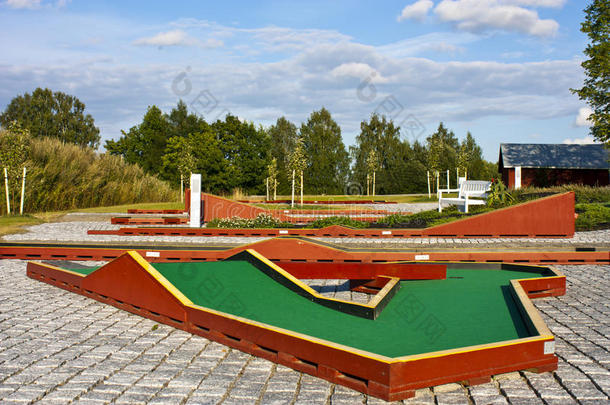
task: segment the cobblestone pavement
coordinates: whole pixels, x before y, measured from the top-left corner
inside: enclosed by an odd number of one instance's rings
[[[382,403],[382,401],[246,354],[95,301],[28,278],[25,274],[26,261],[2,260],[0,264],[0,402],[4,404],[37,402],[54,404],[75,403],[91,404],[108,403],[264,404],[329,404]],[[563,297],[534,300],[557,340],[556,352],[559,357],[559,369],[553,373],[535,374],[527,372],[496,375],[491,383],[470,387],[451,384],[418,391],[417,397],[404,403],[441,404],[521,404],[608,403],[610,391],[610,301],[610,266],[558,266],[568,276],[568,293]],[[367,299],[347,291],[346,283],[331,284],[318,280],[309,280],[311,285],[328,295],[359,300]]]
[[[104,222],[94,221],[75,221],[47,223],[28,227],[26,233],[7,235],[2,238],[7,241],[37,241],[60,242],[101,242],[164,243],[206,245],[215,244],[238,245],[258,242],[270,238],[262,237],[191,237],[169,236],[150,236],[88,235],[87,230],[109,230],[118,229],[125,226],[109,224],[109,220]],[[610,247],[610,230],[599,230],[601,231],[577,232],[574,237],[569,239],[553,238],[312,238],[326,242],[356,246],[367,246],[401,248],[419,248],[423,246],[438,247],[454,247],[476,245],[477,248],[486,246],[490,247],[527,246],[532,247],[567,246],[597,246]]]

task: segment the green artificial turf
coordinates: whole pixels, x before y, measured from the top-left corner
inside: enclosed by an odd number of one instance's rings
[[[402,281],[401,288],[376,320],[369,320],[337,311],[312,302],[280,285],[247,261],[225,261],[197,263],[154,263],[155,268],[197,305],[217,310],[385,356],[396,357],[508,340],[530,336],[523,320],[509,291],[510,279],[540,277],[539,273],[502,270],[482,270],[448,269],[446,280]],[[81,274],[88,274],[93,269],[80,269]]]

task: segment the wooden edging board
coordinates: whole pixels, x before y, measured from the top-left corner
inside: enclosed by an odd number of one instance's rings
[[[530,264],[610,264],[610,251],[606,248],[579,248],[563,247],[556,249],[543,248],[539,249],[488,249],[480,248],[472,250],[470,246],[466,249],[440,249],[422,247],[417,249],[403,249],[347,248],[303,237],[280,237],[234,247],[220,246],[120,245],[98,244],[60,244],[25,242],[21,243],[0,243],[0,259],[61,260],[111,260],[130,250],[135,250],[152,262],[173,261],[208,261],[221,260],[241,251],[252,248],[260,252],[274,262],[298,262],[340,263],[347,267],[352,263],[380,263],[397,261],[464,262],[476,262]]]

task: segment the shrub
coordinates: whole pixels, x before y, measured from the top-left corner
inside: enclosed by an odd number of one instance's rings
[[[602,204],[598,203],[581,203],[575,205],[576,212],[578,213],[578,217],[576,220],[576,231],[586,231],[604,229],[610,228],[610,203],[606,203]]]
[[[370,225],[363,221],[356,220],[346,216],[333,216],[331,217],[321,218],[313,222],[309,227],[312,228],[321,228],[334,225],[338,225],[350,227],[355,228],[366,228]]]
[[[292,226],[290,223],[280,221],[268,214],[259,214],[255,219],[247,219],[238,217],[228,218],[216,218],[210,221],[206,225],[207,228],[245,228],[249,229],[262,228],[284,228]]]
[[[501,180],[496,180],[491,183],[490,189],[487,193],[487,205],[491,207],[497,208],[504,207],[513,203],[514,202],[514,198],[511,194],[508,189]]]
[[[435,210],[424,211],[411,215],[393,214],[379,219],[377,223],[386,227],[409,228],[424,228],[449,222],[469,216],[491,211],[494,209],[483,206],[471,207],[468,214],[460,212],[456,206],[451,206],[444,209],[442,213]]]

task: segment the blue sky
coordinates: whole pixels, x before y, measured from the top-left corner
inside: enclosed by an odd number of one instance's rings
[[[586,2],[579,0],[417,0],[376,2],[364,1],[188,1],[174,2],[158,1],[2,0],[0,8],[0,110],[15,96],[43,86],[75,95],[84,102],[100,128],[103,140],[120,137],[120,131],[139,123],[148,106],[155,104],[168,112],[180,98],[209,121],[230,113],[268,127],[281,115],[300,125],[313,111],[325,106],[341,126],[345,145],[353,144],[362,120],[374,112],[385,113],[403,128],[402,136],[411,142],[424,139],[443,121],[461,140],[469,130],[483,148],[485,158],[496,162],[500,142],[539,143],[590,142],[586,105],[568,90],[582,85],[584,75],[580,65],[588,38],[579,31]]]

